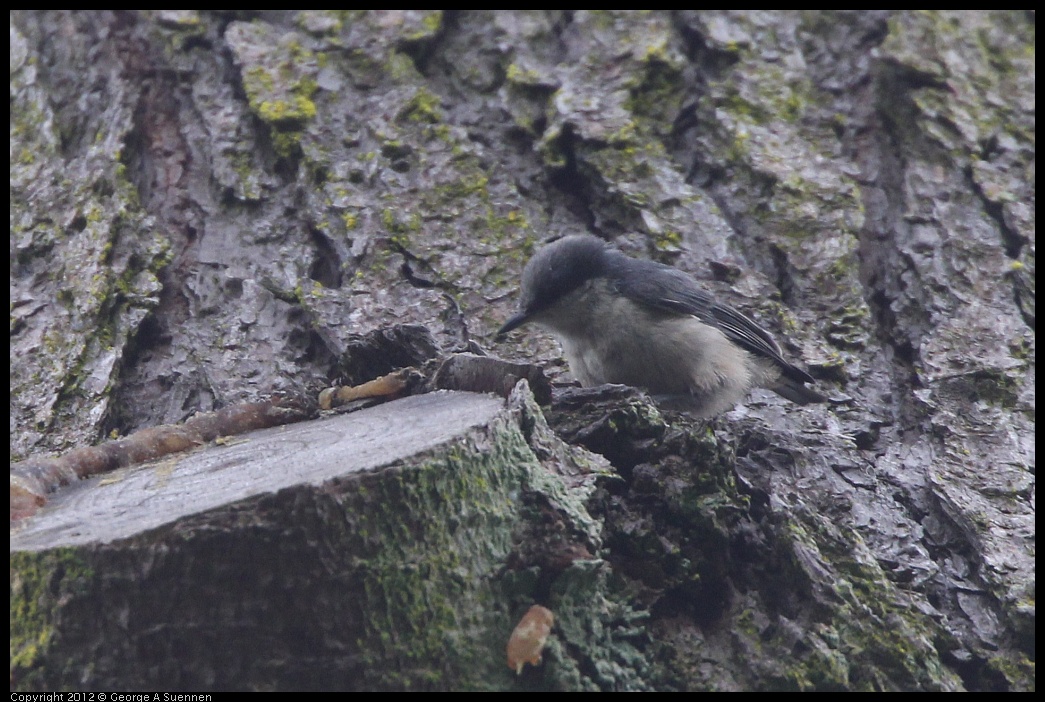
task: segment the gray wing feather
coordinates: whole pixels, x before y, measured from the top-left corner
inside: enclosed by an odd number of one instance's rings
[[[780,367],[785,376],[799,382],[814,382],[812,377],[783,358],[779,347],[772,336],[745,315],[729,306],[717,303],[712,295],[698,286],[693,278],[679,270],[653,262],[634,259],[620,254],[607,262],[619,293],[646,306],[664,311],[695,316],[703,322],[719,329],[732,341],[748,351],[771,360]]]

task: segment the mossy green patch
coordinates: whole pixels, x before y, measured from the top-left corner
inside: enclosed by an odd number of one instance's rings
[[[18,552],[10,554],[10,614],[11,674],[12,686],[17,684],[20,689],[33,689],[34,671],[48,655],[57,611],[63,604],[62,592],[77,592],[95,574],[75,549],[54,549],[40,552]]]

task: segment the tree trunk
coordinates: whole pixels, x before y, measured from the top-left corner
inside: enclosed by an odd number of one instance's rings
[[[330,479],[192,486],[177,468],[164,489],[184,484],[183,511],[143,510],[124,531],[112,510],[82,522],[88,541],[70,542],[72,528],[44,534],[44,523],[106,492],[105,476],[57,490],[41,513],[12,525],[12,685],[24,689],[240,688],[385,689],[1032,689],[1034,678],[1034,178],[1034,12],[854,12],[16,11],[11,17],[11,460],[37,459],[280,393],[310,397],[337,380],[353,385],[457,351],[479,352],[544,364],[557,389],[543,411],[524,398],[422,449],[410,449],[408,415],[390,415],[380,442],[402,450],[396,467],[342,477],[360,456],[330,459]],[[800,408],[762,392],[711,423],[659,412],[646,397],[624,389],[575,390],[553,340],[533,330],[500,344],[492,334],[513,310],[521,268],[539,242],[583,230],[688,272],[776,334],[789,358],[802,360],[833,402]],[[555,615],[541,661],[516,676],[503,657],[514,624],[536,602]],[[596,461],[596,485],[581,471],[554,468]],[[125,482],[164,471],[154,466],[117,474]],[[357,413],[400,412],[413,398]],[[312,470],[309,446],[287,461]]]

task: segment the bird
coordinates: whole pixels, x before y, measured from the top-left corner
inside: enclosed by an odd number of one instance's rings
[[[805,371],[786,360],[772,335],[738,310],[719,301],[686,272],[653,261],[631,258],[595,235],[582,234],[563,237],[538,249],[523,269],[517,312],[495,334],[498,340],[530,322],[550,332],[559,342],[573,374],[585,388],[605,384],[631,385],[647,391],[661,407],[683,410],[696,417],[710,417],[731,409],[755,386],[765,387],[800,405],[827,401],[825,396],[807,386],[815,380]]]

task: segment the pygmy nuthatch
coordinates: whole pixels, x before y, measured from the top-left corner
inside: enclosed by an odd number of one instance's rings
[[[730,409],[754,386],[766,387],[798,404],[826,401],[825,397],[804,385],[814,379],[784,359],[773,337],[745,315],[721,303],[684,272],[652,261],[632,259],[593,235],[568,236],[538,250],[523,271],[519,310],[498,332],[498,337],[531,321],[547,329],[559,340],[573,373],[585,387],[607,383],[626,384],[647,390],[664,406],[685,410],[703,418]]]

